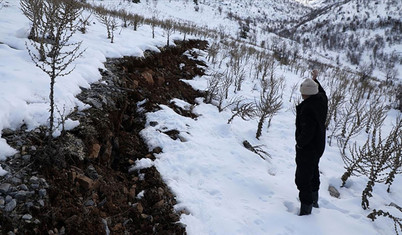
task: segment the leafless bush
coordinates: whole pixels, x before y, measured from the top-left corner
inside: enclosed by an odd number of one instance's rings
[[[245,80],[245,72],[244,68],[239,68],[236,70],[234,70],[232,75],[233,77],[235,90],[234,91],[235,93],[239,91],[241,91],[242,85]]]
[[[338,144],[341,150],[342,155],[345,155],[345,151],[351,138],[359,134],[363,130],[367,123],[369,114],[366,109],[367,102],[368,101],[362,98],[362,90],[357,87],[352,92],[352,94],[349,100],[344,107],[340,110],[340,114],[342,121],[341,133],[337,136]]]
[[[131,23],[133,26],[134,31],[137,31],[139,24],[144,20],[143,17],[139,16],[141,15],[135,14],[131,17]]]
[[[152,17],[149,21],[151,26],[152,32],[152,38],[155,38],[155,28],[157,24],[157,16],[155,12]]]
[[[35,39],[30,40],[31,48],[26,44],[28,52],[35,65],[48,75],[50,79],[50,118],[49,139],[51,139],[54,125],[54,87],[57,77],[69,75],[75,68],[69,69],[69,65],[75,60],[82,55],[84,51],[80,51],[81,42],[73,43],[69,41],[78,28],[78,23],[75,21],[82,11],[78,6],[74,0],[46,0],[39,3],[35,2],[28,2],[23,0],[20,5],[27,9],[39,9],[43,16],[41,20],[37,20],[35,24],[38,24],[35,30]],[[25,4],[36,4],[40,4],[34,6],[26,5]],[[33,50],[37,52],[36,54]]]
[[[166,46],[169,46],[170,42],[170,37],[174,30],[174,26],[173,21],[168,19],[164,22],[163,27],[165,31],[167,39],[167,43]]]
[[[268,76],[269,72],[271,66],[272,68],[275,63],[273,59],[264,58],[257,63],[256,68],[256,78],[259,80],[266,80],[266,79],[269,75]],[[271,71],[274,73],[273,68]]]
[[[387,63],[385,68],[386,80],[387,83],[390,84],[394,83],[397,79],[398,73],[398,71],[395,66],[395,63],[388,62],[390,63]]]
[[[246,102],[242,99],[239,99],[234,105],[234,109],[232,109],[233,116],[232,114],[231,118],[228,120],[228,124],[230,124],[233,120],[234,118],[238,116],[242,118],[244,120],[248,120],[254,118],[256,115],[256,107],[254,102]]]
[[[327,128],[328,128],[332,120],[336,124],[341,121],[338,117],[338,112],[341,106],[342,108],[346,101],[346,97],[345,90],[348,88],[349,84],[349,79],[348,79],[346,74],[344,73],[340,73],[342,74],[335,74],[330,77],[334,77],[334,79],[329,80],[327,83],[329,97],[328,104],[328,110],[326,122],[325,124]],[[335,125],[333,126],[337,126],[339,125]]]
[[[366,80],[370,77],[372,76],[374,70],[374,66],[371,64],[365,63],[359,66],[359,74],[361,81]]]
[[[90,24],[90,21],[92,14],[87,15],[89,16],[83,16],[81,13],[79,20],[80,24],[79,31],[84,34],[85,34],[87,30],[87,26],[91,25]]]
[[[347,166],[346,171],[341,178],[344,186],[347,179],[352,175],[366,175],[369,179],[365,188],[362,193],[362,205],[363,209],[369,208],[369,203],[368,198],[372,196],[373,186],[377,183],[385,183],[389,185],[388,192],[396,174],[402,174],[402,118],[400,115],[397,119],[394,127],[385,139],[382,138],[381,133],[381,128],[375,128],[371,131],[365,144],[361,147],[354,146],[350,151],[351,157],[344,159]]]
[[[267,119],[268,123],[267,128],[269,128],[273,117],[281,109],[282,105],[282,98],[284,83],[284,78],[276,78],[275,77],[268,79],[265,83],[266,87],[261,93],[259,101],[256,101],[256,112],[259,119],[256,135],[257,140],[262,134],[262,129],[265,122]]]
[[[212,66],[215,66],[216,60],[216,58],[219,52],[220,48],[220,45],[221,44],[213,42],[215,43],[211,43],[213,44],[209,46],[207,51],[208,53],[207,59],[214,65]]]
[[[221,81],[220,81],[225,75],[222,73],[217,72],[213,74],[212,74],[208,80],[207,83],[207,89],[205,93],[205,102],[208,103],[212,103],[212,102],[216,97],[218,93],[219,88]]]
[[[102,10],[102,8],[98,8],[101,10],[96,11],[95,14],[98,21],[106,27],[107,33],[107,38],[111,40],[111,43],[115,42],[114,41],[114,31],[117,29],[118,23],[115,17],[116,16],[114,16],[106,11],[107,10]]]
[[[399,235],[399,233],[398,231],[402,232],[402,218],[397,217],[388,212],[381,210],[376,210],[374,209],[367,217],[374,221],[376,220],[378,216],[388,217],[389,219],[393,220],[394,224],[395,233],[398,235]],[[402,208],[399,206],[393,203],[391,203],[390,206],[392,206],[396,208],[401,212],[402,212]]]
[[[231,105],[236,102],[236,98],[229,101],[225,101],[229,98],[229,89],[233,83],[233,80],[231,76],[228,72],[225,73],[217,73],[213,75],[211,79],[215,81],[210,81],[210,84],[214,86],[211,90],[209,85],[207,94],[212,95],[209,100],[213,103],[218,107],[219,112],[223,111],[225,108]],[[213,91],[212,93],[209,91]]]
[[[37,35],[39,34],[39,30],[43,31],[43,17],[44,5],[42,0],[20,0],[20,3],[21,9],[23,13],[28,19],[31,23],[31,30],[28,38],[32,40],[36,40]]]
[[[124,9],[120,9],[118,12],[118,14],[120,18],[122,21],[122,27],[127,28],[129,24],[130,15],[129,12],[128,12]],[[136,29],[137,28],[133,29],[136,30]]]
[[[391,90],[390,101],[393,107],[394,108],[402,112],[402,83],[398,84],[396,84],[392,86]]]

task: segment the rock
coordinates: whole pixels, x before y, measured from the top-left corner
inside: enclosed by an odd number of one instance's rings
[[[60,229],[59,233],[60,235],[64,235],[65,233],[65,227],[64,226]]]
[[[5,202],[5,200],[4,199],[0,199],[0,206],[4,206]]]
[[[11,200],[11,201],[6,204],[5,209],[6,212],[10,212],[14,210],[17,204],[17,201],[14,199]]]
[[[5,194],[8,193],[8,192],[10,188],[11,184],[7,183],[4,183],[0,185],[0,192],[1,194]]]
[[[102,103],[97,100],[96,100],[92,98],[87,98],[85,102],[91,105],[95,108],[97,109],[101,109],[102,107]]]
[[[101,147],[104,149],[103,153],[100,157],[101,163],[104,164],[108,165],[112,162],[111,161],[112,145],[110,141],[106,141],[108,142],[103,146]]]
[[[155,121],[152,121],[148,124],[153,127],[154,127],[158,125],[159,123]]]
[[[119,231],[123,229],[123,225],[120,223],[116,224],[112,229],[114,231]]]
[[[94,182],[92,179],[84,175],[80,175],[82,174],[78,175],[76,179],[80,186],[87,190],[88,190],[92,189]]]
[[[162,76],[158,76],[157,78],[157,82],[158,86],[162,86],[165,82],[165,78]]]
[[[136,208],[139,213],[142,214],[144,209],[141,203],[137,203]]]
[[[161,147],[157,147],[155,148],[154,148],[152,152],[158,154],[162,152],[162,148]]]
[[[32,189],[36,190],[40,188],[40,185],[38,183],[34,183],[30,185]]]
[[[46,197],[47,193],[46,189],[40,189],[39,191],[39,195],[41,198]]]
[[[40,183],[40,186],[41,184],[43,188],[49,188],[49,186],[45,179],[41,178],[39,179]]]
[[[158,195],[159,197],[163,197],[164,193],[164,189],[160,187],[158,187]]]
[[[135,199],[136,195],[136,185],[134,185],[130,188],[129,193],[131,199]]]
[[[85,202],[84,205],[87,206],[94,206],[95,204],[96,203],[92,200],[89,200]]]
[[[139,84],[139,81],[135,80],[133,80],[133,81],[132,85],[133,84],[132,88],[134,89],[138,88]]]
[[[26,214],[21,218],[24,220],[31,220],[32,219],[32,215],[28,214]]]
[[[17,187],[21,190],[28,191],[29,190],[27,186],[24,184],[22,184]]]
[[[90,159],[94,159],[98,158],[98,157],[101,147],[100,145],[96,143],[97,144],[93,144],[89,156]]]
[[[152,223],[153,222],[153,218],[152,215],[142,214],[141,213],[141,218],[144,219],[148,220]]]
[[[22,201],[26,199],[28,195],[27,191],[25,191],[21,190],[17,192],[14,197],[19,201]]]
[[[20,150],[21,154],[22,155],[26,155],[28,152],[28,146],[25,146],[25,145],[21,147],[21,152]],[[16,144],[20,146],[18,143]]]
[[[39,184],[39,178],[35,176],[32,176],[29,180],[30,183],[33,184]]]
[[[188,140],[184,137],[180,135],[178,135],[179,140],[182,142],[187,142]]]
[[[13,199],[10,195],[7,195],[5,199],[5,202],[8,203]]]
[[[145,158],[151,159],[155,159],[155,157],[151,154],[150,153],[146,155]]]
[[[22,182],[22,180],[16,177],[12,177],[10,180],[12,184],[17,185],[21,184]]]
[[[154,208],[160,208],[164,205],[165,201],[163,199],[161,200],[156,203],[155,202]]]
[[[341,197],[340,196],[340,193],[339,192],[334,186],[330,185],[328,188],[328,190],[331,196],[337,198]]]
[[[23,155],[22,158],[24,161],[30,161],[31,157],[31,155]]]
[[[93,180],[95,180],[99,178],[99,176],[96,170],[93,165],[89,165],[85,172],[87,176],[91,178]]]
[[[31,201],[25,203],[25,207],[29,209],[34,206],[34,203]]]
[[[148,71],[146,71],[141,74],[143,78],[144,78],[147,84],[152,86],[153,84],[154,86],[154,80],[152,74]]]
[[[40,199],[42,200],[38,200],[38,202],[42,208],[45,204],[44,201],[45,200]]]

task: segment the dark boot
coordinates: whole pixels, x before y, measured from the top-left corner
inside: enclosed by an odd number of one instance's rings
[[[319,208],[318,201],[319,196],[318,191],[316,191],[312,193],[313,202],[312,206],[315,208]]]
[[[312,204],[307,204],[301,203],[300,212],[299,216],[307,215],[311,214],[312,208]]]

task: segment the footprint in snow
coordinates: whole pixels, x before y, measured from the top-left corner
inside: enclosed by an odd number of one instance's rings
[[[283,201],[284,206],[286,207],[288,212],[294,214],[298,213],[297,212],[297,208],[295,207],[293,202],[289,201],[285,201],[284,203]]]

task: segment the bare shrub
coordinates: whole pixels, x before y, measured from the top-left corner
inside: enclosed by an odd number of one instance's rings
[[[128,12],[124,9],[120,9],[118,13],[119,16],[122,21],[122,27],[127,28],[130,22],[129,23],[130,16],[129,12]],[[136,29],[137,28],[133,29],[136,30]]]
[[[43,26],[43,18],[42,18],[44,9],[44,5],[42,0],[20,0],[20,3],[21,9],[23,13],[28,19],[31,23],[31,28],[30,33],[28,38],[32,40],[36,40],[36,38],[39,33],[38,31],[41,30],[43,31],[43,28],[39,28]]]
[[[402,232],[402,218],[394,216],[389,212],[388,212],[381,210],[376,210],[374,209],[367,217],[374,221],[376,220],[378,216],[381,216],[386,217],[394,221],[394,228],[397,235],[399,235],[399,232]],[[396,208],[401,212],[402,212],[402,208],[399,206],[393,203],[391,203],[390,206],[392,206]]]
[[[143,22],[144,18],[137,14],[134,14],[131,18],[131,23],[133,27],[134,31],[137,31],[138,27],[141,22]]]
[[[69,69],[69,65],[75,60],[82,55],[84,51],[80,51],[81,42],[72,43],[70,40],[78,28],[78,23],[74,22],[80,14],[82,10],[79,8],[74,0],[67,0],[63,1],[59,0],[48,0],[42,1],[40,6],[36,6],[43,14],[41,21],[37,21],[38,25],[35,31],[35,39],[30,42],[32,49],[26,44],[28,52],[35,65],[48,75],[50,79],[50,117],[49,140],[50,140],[53,132],[54,122],[54,111],[55,107],[54,100],[54,87],[57,77],[69,75],[74,69],[74,68]],[[28,8],[33,9],[33,6],[27,6]],[[36,54],[33,50],[37,52]]]
[[[116,19],[113,15],[109,13],[105,10],[101,8],[99,8],[99,10],[95,12],[96,17],[100,23],[104,25],[106,27],[107,33],[107,38],[111,40],[111,43],[115,42],[114,41],[114,31],[117,29],[118,23]]]
[[[81,14],[79,20],[80,24],[79,29],[80,32],[84,34],[87,32],[87,26],[91,25],[90,24],[90,21],[92,14],[90,14],[87,16],[83,16],[83,14]]]
[[[349,100],[344,107],[340,111],[342,122],[341,133],[337,136],[338,144],[341,150],[342,155],[345,155],[345,151],[351,138],[359,134],[363,130],[366,125],[369,116],[367,110],[366,111],[367,100],[362,98],[362,90],[357,85],[353,91],[352,89],[352,94]]]
[[[282,100],[283,91],[284,83],[284,78],[277,78],[273,77],[264,82],[265,86],[262,91],[260,95],[260,99],[256,103],[256,113],[259,118],[259,120],[256,135],[257,140],[262,134],[262,129],[264,124],[266,120],[268,121],[267,128],[269,128],[273,117],[281,109],[283,101]]]
[[[205,102],[208,103],[212,103],[212,102],[216,97],[218,93],[221,78],[224,77],[224,74],[222,73],[217,72],[217,73],[212,74],[208,80],[207,81],[207,89],[205,93]]]
[[[385,183],[389,185],[388,192],[396,174],[402,174],[402,118],[398,117],[393,128],[386,138],[383,139],[381,135],[381,128],[374,128],[369,135],[365,144],[361,147],[354,146],[350,151],[351,156],[345,159],[344,159],[347,166],[346,171],[341,178],[344,186],[347,179],[352,175],[366,175],[369,179],[365,188],[362,193],[362,205],[363,209],[369,208],[369,202],[368,198],[372,197],[372,193],[375,183]]]
[[[166,46],[169,46],[170,42],[170,37],[174,30],[174,25],[172,20],[168,19],[167,21],[166,19],[163,25],[163,29],[164,28],[166,34],[167,40]]]
[[[215,42],[213,43],[211,43],[213,44],[209,46],[207,51],[208,53],[207,59],[213,64],[214,67],[216,63],[216,58],[219,52],[220,48],[220,44]]]
[[[228,125],[229,124],[233,121],[234,118],[238,116],[242,118],[244,120],[248,120],[254,118],[256,115],[256,107],[254,102],[246,102],[242,99],[240,99],[233,105],[235,106],[232,110],[233,115],[231,117],[228,121]]]

